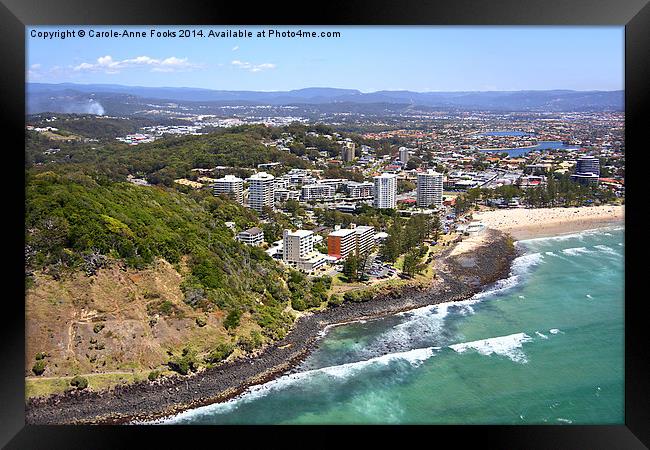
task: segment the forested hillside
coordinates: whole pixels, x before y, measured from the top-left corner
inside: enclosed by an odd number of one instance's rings
[[[104,145],[76,142],[56,143],[60,151],[45,156],[43,152],[55,144],[36,132],[27,132],[26,163],[29,168],[36,163],[45,164],[71,164],[80,165],[114,180],[125,179],[126,175],[133,174],[145,177],[150,183],[170,186],[174,179],[190,176],[192,168],[212,168],[216,166],[255,168],[258,164],[270,162],[281,162],[288,167],[309,167],[311,163],[292,153],[269,146],[264,146],[260,141],[274,135],[279,136],[279,131],[262,126],[246,126],[225,130],[218,130],[209,134],[198,136],[167,137],[150,143],[134,146],[118,143]]]
[[[195,344],[194,353],[207,355],[214,350],[215,338],[223,334],[222,345],[241,344],[247,352],[265,340],[283,337],[294,320],[286,310],[290,296],[285,276],[276,262],[259,249],[241,244],[234,239],[232,231],[225,227],[224,220],[234,220],[245,226],[257,223],[255,214],[232,202],[206,194],[187,195],[167,188],[137,186],[127,183],[103,181],[79,172],[28,172],[26,187],[26,255],[28,326],[36,329],[28,335],[27,371],[37,355],[45,353],[50,357],[46,375],[58,375],[77,370],[91,370],[86,359],[99,363],[98,355],[81,352],[72,357],[69,343],[84,334],[80,331],[61,336],[62,329],[77,330],[79,319],[92,311],[115,337],[126,324],[136,319],[141,327],[149,324],[152,329],[185,319],[186,324],[176,331],[188,330],[169,342],[158,342],[154,333],[147,345],[161,348],[144,360],[150,366],[168,363],[166,352],[180,351],[179,347]],[[98,350],[96,337],[89,348],[108,357],[103,359],[105,366],[91,366],[96,370],[116,369],[128,362],[142,368],[137,355],[117,357],[117,353],[124,352],[124,343],[118,340],[113,348],[104,341]],[[120,269],[140,280],[147,272],[152,284],[139,285],[121,280]],[[215,331],[210,339],[197,339],[206,324]],[[133,314],[140,312],[134,319],[123,310],[127,305]],[[78,289],[90,282],[93,289]],[[106,317],[106,311],[121,311]],[[64,349],[60,339],[69,342]],[[249,330],[256,330],[251,341]],[[65,323],[53,323],[56,317]],[[108,308],[106,304],[120,306]]]

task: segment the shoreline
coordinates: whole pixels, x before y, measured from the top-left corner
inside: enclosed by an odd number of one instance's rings
[[[367,302],[347,303],[300,317],[285,338],[263,349],[256,354],[206,369],[187,377],[171,377],[153,382],[144,381],[116,387],[108,391],[76,391],[28,400],[26,407],[26,424],[119,424],[156,421],[190,409],[227,401],[239,395],[250,387],[270,381],[293,369],[313,351],[328,327],[356,321],[374,319],[430,305],[466,300],[493,283],[509,275],[512,262],[517,255],[512,239],[508,234],[495,230],[486,230],[481,237],[481,244],[469,257],[466,253],[450,255],[455,247],[444,250],[434,264],[439,280],[426,287],[406,286],[389,290]]]
[[[250,355],[185,377],[175,376],[151,382],[144,381],[116,387],[107,391],[73,391],[44,398],[28,399],[26,406],[26,423],[31,424],[115,424],[156,423],[185,411],[212,404],[225,402],[239,396],[252,386],[263,384],[291,372],[314,350],[329,328],[349,323],[375,319],[426,306],[466,300],[487,288],[495,282],[509,276],[512,262],[520,254],[514,245],[516,241],[568,234],[615,225],[624,225],[623,207],[607,207],[602,211],[592,209],[578,213],[581,208],[562,208],[531,210],[520,209],[475,212],[474,220],[487,218],[485,231],[468,237],[464,236],[460,242],[442,251],[434,262],[437,277],[429,286],[410,285],[386,289],[370,301],[359,303],[347,302],[339,306],[309,313],[297,319],[286,337]]]
[[[472,219],[481,221],[489,228],[508,233],[516,240],[522,240],[553,236],[617,225],[624,225],[624,205],[611,206],[605,205],[601,206],[574,207],[568,208],[545,208],[529,209],[525,208],[488,210],[475,212]]]

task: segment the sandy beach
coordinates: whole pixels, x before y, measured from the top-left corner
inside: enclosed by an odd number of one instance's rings
[[[500,209],[473,213],[473,220],[481,221],[489,228],[510,233],[517,240],[544,237],[586,230],[611,225],[624,223],[624,206],[602,205],[604,206],[583,207],[527,209],[523,208],[511,209]]]

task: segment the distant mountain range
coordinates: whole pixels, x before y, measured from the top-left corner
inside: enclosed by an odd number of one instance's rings
[[[287,91],[262,92],[256,91],[231,91],[194,88],[156,87],[143,87],[106,84],[76,84],[70,83],[56,84],[28,83],[27,88],[28,113],[48,112],[68,112],[103,113],[105,108],[97,105],[97,97],[141,103],[150,100],[179,102],[282,106],[287,105],[337,105],[343,110],[352,105],[368,104],[405,105],[439,109],[535,111],[600,111],[607,110],[622,111],[624,107],[624,91],[583,91],[561,90],[525,91],[444,92],[381,91],[366,93],[352,89],[324,88],[309,88]]]

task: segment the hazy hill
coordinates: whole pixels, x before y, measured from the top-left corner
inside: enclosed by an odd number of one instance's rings
[[[123,105],[146,105],[148,100],[210,104],[273,105],[323,105],[331,109],[333,104],[344,112],[357,105],[370,104],[385,104],[403,108],[404,104],[445,109],[530,111],[536,110],[553,111],[590,111],[613,110],[619,111],[624,109],[624,91],[582,91],[560,90],[532,91],[441,92],[386,91],[366,93],[352,89],[324,88],[310,88],[286,91],[261,92],[253,91],[230,91],[193,88],[147,87],[95,84],[52,84],[30,83],[27,87],[28,113],[49,112],[69,112],[101,114],[122,108],[120,112],[133,113]]]

